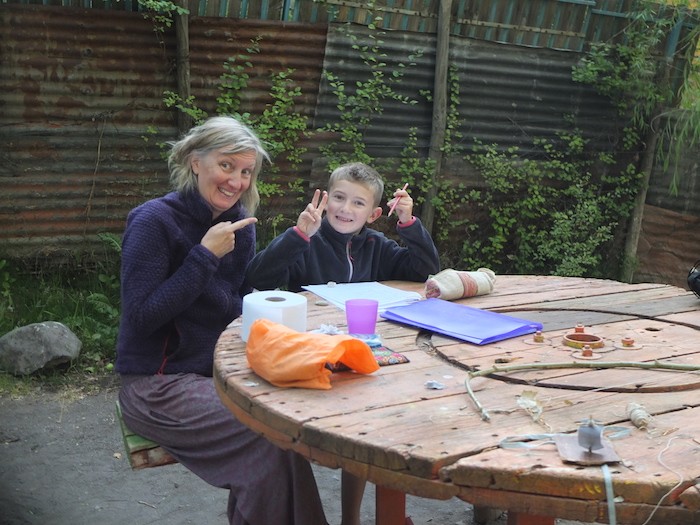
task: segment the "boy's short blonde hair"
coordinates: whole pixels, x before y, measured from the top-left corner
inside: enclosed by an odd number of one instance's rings
[[[364,186],[374,193],[374,207],[379,206],[384,193],[384,183],[378,172],[373,168],[361,162],[355,162],[342,165],[335,169],[331,174],[329,180],[329,186],[328,190],[331,191],[337,182],[343,180],[358,183]]]

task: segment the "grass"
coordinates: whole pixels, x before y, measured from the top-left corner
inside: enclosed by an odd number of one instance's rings
[[[16,328],[39,322],[52,321],[63,323],[82,341],[80,356],[68,366],[38,372],[29,376],[15,376],[0,371],[0,395],[16,397],[26,395],[40,389],[63,391],[74,388],[87,392],[96,391],[115,384],[116,379],[113,373],[113,367],[119,319],[119,266],[118,257],[113,261],[85,264],[74,263],[60,267],[44,268],[30,268],[23,263],[13,263],[0,259],[0,336]]]

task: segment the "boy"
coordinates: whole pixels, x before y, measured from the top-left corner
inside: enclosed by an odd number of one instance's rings
[[[390,208],[399,199],[395,212],[398,217],[397,231],[405,246],[400,245],[380,232],[365,226],[377,220],[382,214],[380,203],[384,189],[383,181],[375,169],[361,163],[350,163],[339,167],[330,175],[328,192],[315,191],[312,200],[300,215],[296,225],[276,237],[266,248],[255,255],[247,269],[248,283],[257,290],[285,288],[291,291],[300,291],[303,285],[316,284],[396,280],[423,281],[440,270],[438,253],[430,235],[419,220],[412,215],[413,201],[405,190],[398,189],[387,204]]]
[[[327,193],[316,190],[311,202],[299,216],[296,225],[278,236],[263,250],[257,253],[247,267],[246,275],[249,285],[258,290],[285,288],[291,291],[300,291],[303,285],[316,284],[394,280],[423,281],[440,270],[438,253],[430,235],[419,220],[412,215],[413,201],[405,189],[399,189],[387,204],[391,210],[392,205],[398,218],[397,231],[405,246],[366,226],[377,220],[383,214],[380,204],[384,189],[384,183],[376,170],[362,163],[351,163],[340,166],[331,173]],[[365,481],[343,471],[341,489],[342,525],[360,525],[360,508],[365,485]]]

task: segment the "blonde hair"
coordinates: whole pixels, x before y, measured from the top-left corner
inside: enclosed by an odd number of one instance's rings
[[[260,197],[257,185],[257,177],[265,160],[269,161],[269,155],[253,130],[233,117],[227,116],[218,116],[210,118],[201,124],[192,128],[178,141],[169,143],[171,148],[168,158],[168,165],[171,185],[177,191],[190,191],[197,188],[197,178],[191,168],[191,161],[194,155],[205,155],[214,150],[222,150],[223,153],[231,155],[254,151],[256,155],[256,160],[249,187],[241,197],[241,203],[252,216],[259,205]]]
[[[344,180],[361,184],[374,193],[374,207],[379,206],[384,192],[384,183],[378,172],[373,168],[361,162],[355,162],[342,165],[335,169],[331,174],[329,180],[329,191],[331,191],[334,185],[339,181]]]

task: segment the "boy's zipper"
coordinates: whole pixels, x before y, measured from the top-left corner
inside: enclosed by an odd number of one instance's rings
[[[352,241],[348,241],[346,244],[346,258],[348,263],[349,271],[347,282],[352,282],[353,272],[353,262],[351,254],[351,247]]]

